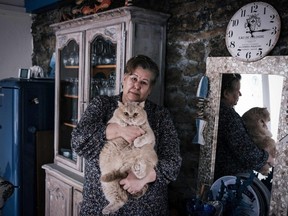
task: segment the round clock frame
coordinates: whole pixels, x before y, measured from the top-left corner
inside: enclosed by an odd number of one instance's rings
[[[231,55],[237,59],[242,61],[246,61],[250,62],[259,60],[266,56],[275,46],[279,38],[281,27],[281,22],[280,17],[278,13],[273,6],[267,3],[263,2],[254,2],[245,5],[238,10],[229,21],[226,31],[226,46]]]

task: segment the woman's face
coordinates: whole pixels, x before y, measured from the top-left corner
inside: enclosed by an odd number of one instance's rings
[[[149,70],[144,69],[140,66],[136,68],[132,74],[126,74],[124,75],[123,86],[123,91],[122,102],[141,102],[146,100],[150,93],[152,89],[152,85],[151,82],[153,78],[153,73]]]
[[[234,81],[233,86],[234,87],[232,91],[225,90],[224,95],[224,96],[223,100],[225,104],[231,107],[234,107],[238,102],[240,96],[242,95],[240,91],[240,80],[236,80],[238,81]]]

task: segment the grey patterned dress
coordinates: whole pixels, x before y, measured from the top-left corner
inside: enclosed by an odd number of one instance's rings
[[[215,167],[215,180],[223,176],[230,175],[235,175],[239,173],[249,173],[253,170],[259,171],[265,164],[268,159],[268,152],[258,148],[253,142],[249,135],[247,130],[241,117],[233,108],[229,107],[222,102],[220,104],[219,121],[218,130],[217,145],[217,149]]]
[[[175,181],[180,170],[181,160],[179,146],[179,140],[168,110],[147,100],[145,103],[145,109],[148,115],[148,121],[154,132],[156,139],[156,143],[155,147],[159,160],[156,170],[157,178],[155,182],[149,184],[149,188],[145,195],[138,199],[130,198],[128,202],[118,211],[113,215],[130,216],[165,216],[169,215],[168,210],[168,196],[167,192],[169,182]],[[83,200],[81,208],[81,216],[100,216],[103,208],[108,204],[102,192],[99,180],[100,175],[99,164],[99,155],[105,141],[106,122],[111,118],[114,111],[118,105],[117,102],[123,98],[119,95],[110,97],[106,96],[99,96],[93,99],[85,111],[78,124],[72,133],[72,147],[77,154],[85,158],[85,179],[83,195]]]

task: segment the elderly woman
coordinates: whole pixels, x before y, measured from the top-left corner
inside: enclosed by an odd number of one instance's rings
[[[169,215],[168,210],[168,185],[171,181],[175,181],[180,169],[181,161],[178,136],[169,113],[167,109],[153,103],[147,99],[159,74],[158,66],[147,56],[140,55],[132,58],[127,62],[123,82],[123,92],[115,96],[98,96],[93,99],[87,108],[77,126],[72,133],[72,148],[81,156],[85,157],[85,179],[81,215],[86,216],[90,215],[97,216],[102,215],[102,210],[108,203],[103,194],[100,183],[99,154],[104,145],[105,141],[111,139],[118,137],[122,137],[129,143],[133,142],[137,137],[143,134],[142,128],[134,126],[128,126],[124,128],[116,124],[107,124],[117,106],[117,101],[128,102],[140,102],[145,101],[145,109],[147,113],[149,123],[155,135],[156,139],[155,149],[159,160],[157,167],[143,179],[138,179],[131,173],[119,182],[128,193],[137,192],[147,183],[149,184],[148,190],[143,196],[138,199],[129,198],[128,202],[113,215],[130,216],[162,216]]]

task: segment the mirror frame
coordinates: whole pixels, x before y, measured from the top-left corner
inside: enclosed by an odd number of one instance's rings
[[[223,73],[257,74],[279,75],[283,77],[283,84],[279,120],[277,141],[277,156],[275,160],[275,164],[273,176],[273,181],[271,194],[270,209],[269,215],[279,215],[281,212],[285,214],[287,213],[288,198],[288,187],[284,187],[288,181],[288,148],[287,141],[279,142],[279,140],[285,137],[288,133],[288,56],[267,56],[259,61],[251,62],[245,62],[237,60],[232,57],[208,57],[206,63],[206,75],[209,79],[209,86],[208,103],[205,109],[205,111],[207,118],[207,124],[203,132],[205,143],[206,144],[200,147],[200,153],[198,177],[198,191],[202,191],[204,186],[209,187],[214,183],[214,171],[217,142],[217,134],[219,114],[221,82],[221,78]]]

